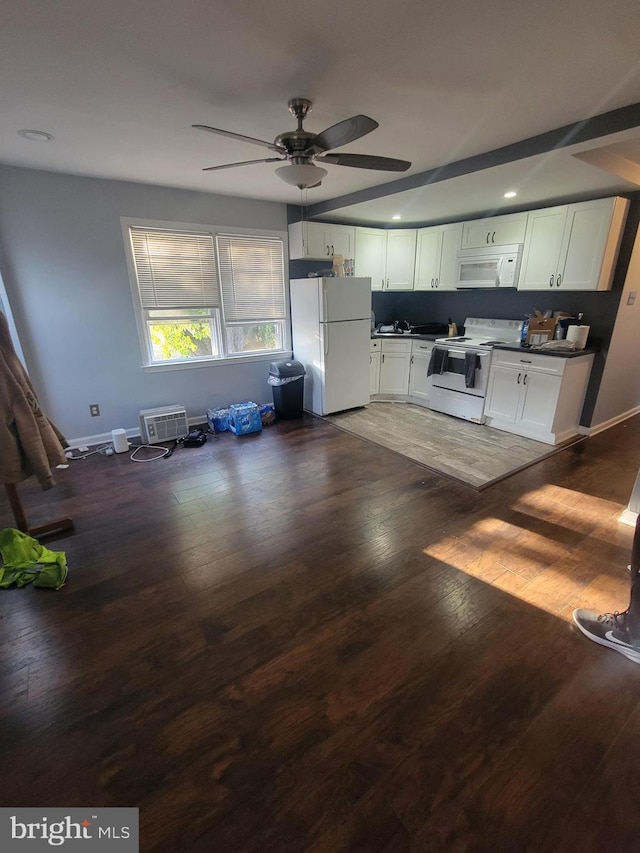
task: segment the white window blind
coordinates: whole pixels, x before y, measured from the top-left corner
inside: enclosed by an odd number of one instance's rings
[[[211,234],[172,231],[131,226],[130,230],[131,240],[142,309],[215,308],[219,306],[213,238]]]
[[[248,237],[232,235],[218,235],[216,239],[225,322],[230,323],[243,323],[257,321],[285,319],[285,303],[283,241],[278,238]]]

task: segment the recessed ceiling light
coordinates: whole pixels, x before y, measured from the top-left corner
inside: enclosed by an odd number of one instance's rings
[[[17,131],[19,136],[32,141],[37,141],[48,142],[54,139],[53,135],[43,131],[27,129]]]
[[[505,199],[506,198],[511,198],[516,197],[517,194],[516,191],[509,191],[504,194]]]
[[[399,220],[401,219],[401,215],[400,214],[396,214],[392,216],[392,220]]]

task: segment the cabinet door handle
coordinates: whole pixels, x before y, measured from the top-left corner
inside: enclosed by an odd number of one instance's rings
[[[326,246],[326,251],[328,257],[330,254],[330,248],[328,244]]]
[[[556,287],[559,287],[561,284],[562,277],[559,273],[556,278]]]
[[[335,254],[334,247],[335,246],[331,245],[331,255],[333,256]]]
[[[495,230],[492,234],[491,242],[494,243],[495,243]]]
[[[412,355],[410,360],[410,364],[413,364],[414,360],[414,356]]]
[[[487,232],[486,241],[485,239],[486,244],[489,244],[490,240],[490,232]]]
[[[385,357],[383,353],[382,356],[382,363],[384,363]]]
[[[434,286],[434,278],[432,278],[431,281],[431,288],[435,287]]]
[[[522,373],[518,373],[517,382],[517,384],[520,384],[521,378]]]
[[[523,385],[526,385],[527,383],[528,374],[525,373],[524,376],[523,381]]]
[[[435,282],[435,287],[438,288],[439,284],[439,279],[440,278],[436,277]]]
[[[381,279],[382,289],[383,291],[384,289],[384,279]]]
[[[554,283],[554,276],[553,273],[550,277],[549,286],[552,287],[553,287]]]
[[[389,288],[389,278],[388,280],[387,278],[386,283],[387,291]]]

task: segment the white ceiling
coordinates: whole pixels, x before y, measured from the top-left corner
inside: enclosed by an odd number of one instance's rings
[[[488,0],[483,4],[460,0],[324,0],[316,4],[299,0],[126,0],[4,0],[0,44],[0,162],[8,164],[299,204],[321,202],[396,180],[399,175],[332,166],[320,187],[301,192],[275,177],[276,164],[267,163],[208,173],[202,167],[269,156],[270,152],[258,146],[193,130],[191,124],[208,124],[269,141],[296,125],[286,106],[290,97],[308,97],[315,103],[304,127],[314,133],[359,112],[378,120],[379,129],[340,150],[408,159],[413,164],[408,176],[489,151],[589,117],[640,102],[640,3],[636,0]],[[335,212],[333,218],[380,222],[399,212],[406,221],[440,220],[505,206],[501,193],[512,188],[520,192],[512,206],[562,197],[638,190],[640,178],[631,168],[613,170],[616,163],[640,162],[640,128],[548,155],[542,155]],[[577,160],[571,154],[616,143],[616,157]],[[50,144],[25,140],[16,133],[24,128],[47,131],[56,138]]]

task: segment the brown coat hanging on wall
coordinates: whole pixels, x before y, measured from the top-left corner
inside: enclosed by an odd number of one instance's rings
[[[0,483],[17,483],[35,474],[43,490],[53,487],[52,468],[67,461],[63,450],[68,444],[62,434],[45,416],[39,406],[35,391],[27,374],[14,349],[6,317],[0,311]]]

